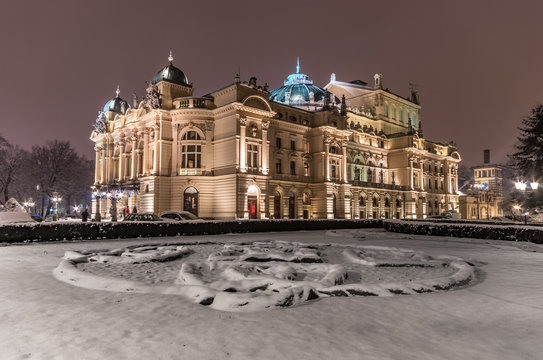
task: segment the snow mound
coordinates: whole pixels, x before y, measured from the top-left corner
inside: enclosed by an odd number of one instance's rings
[[[5,205],[0,208],[0,225],[5,224],[27,222],[35,222],[28,214],[25,210],[23,206],[18,203],[14,198],[10,198],[5,204]]]
[[[474,268],[460,259],[446,256],[433,258],[423,253],[405,249],[371,246],[339,246],[322,244],[310,245],[294,242],[270,241],[247,244],[212,243],[202,244],[169,244],[76,252],[66,251],[64,258],[54,272],[56,279],[81,287],[111,291],[153,293],[179,295],[199,304],[223,311],[260,311],[266,309],[277,309],[304,304],[323,297],[346,296],[382,296],[409,295],[450,289],[470,282],[474,276]],[[177,271],[177,276],[169,283],[161,279],[156,285],[150,285],[125,275],[139,271],[149,272],[150,263],[164,263],[168,271]],[[104,275],[110,274],[102,271],[116,266],[123,270],[124,278]]]

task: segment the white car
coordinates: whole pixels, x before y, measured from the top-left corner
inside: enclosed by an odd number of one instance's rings
[[[160,217],[161,218],[166,221],[184,222],[185,221],[194,221],[203,220],[188,211],[169,211],[161,214]]]

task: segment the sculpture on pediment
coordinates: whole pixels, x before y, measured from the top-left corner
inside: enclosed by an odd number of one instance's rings
[[[144,98],[143,103],[144,101],[144,106],[149,109],[156,109],[161,108],[161,103],[160,94],[158,90],[158,86],[154,83],[153,82],[149,83],[146,82],[147,86],[146,91],[146,95]]]
[[[98,116],[93,127],[94,131],[97,133],[105,133],[107,130],[107,126],[109,122],[104,112],[100,111],[99,110],[98,115]]]

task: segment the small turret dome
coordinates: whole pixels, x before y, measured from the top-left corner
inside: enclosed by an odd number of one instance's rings
[[[318,103],[322,102],[326,91],[312,84],[314,83],[309,79],[308,75],[300,73],[299,59],[297,60],[296,73],[289,75],[284,83],[284,86],[271,90],[270,100],[292,106],[306,106],[315,105]]]
[[[168,59],[170,64],[168,65],[156,73],[153,80],[154,83],[157,83],[161,81],[165,81],[180,85],[186,86],[190,86],[187,78],[183,71],[173,65],[173,58],[171,50]]]
[[[130,107],[130,106],[126,101],[121,98],[120,97],[119,95],[120,91],[118,86],[116,92],[116,97],[108,101],[105,105],[102,112],[106,113],[110,111],[124,115],[126,112]]]

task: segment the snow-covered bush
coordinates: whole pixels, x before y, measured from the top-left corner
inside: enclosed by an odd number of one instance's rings
[[[473,224],[449,223],[439,223],[392,220],[384,222],[384,227],[386,231],[412,234],[471,238],[520,241],[528,241],[540,244],[543,244],[543,227],[515,225],[495,225]]]
[[[358,220],[324,219],[322,220],[231,220],[177,223],[171,222],[145,222],[89,223],[61,223],[57,222],[49,223],[14,224],[0,226],[0,242],[12,243],[17,242],[75,240],[150,237],[235,233],[279,231],[318,230],[364,228],[382,228],[382,220]]]

